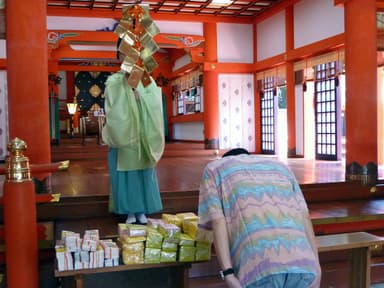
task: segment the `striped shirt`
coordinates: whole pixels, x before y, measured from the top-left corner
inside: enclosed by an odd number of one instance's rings
[[[308,209],[300,188],[292,173],[285,165],[277,161],[250,155],[240,155],[227,157],[210,162],[205,168],[201,182],[198,212],[200,218],[199,225],[211,230],[211,221],[224,217],[227,225],[230,253],[233,267],[243,287],[246,287],[268,275],[284,273],[309,273],[315,276],[320,270],[316,251],[312,250],[309,240],[307,239],[303,217],[308,217]]]

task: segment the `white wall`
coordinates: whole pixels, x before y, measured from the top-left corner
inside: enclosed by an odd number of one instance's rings
[[[334,0],[301,0],[294,7],[294,33],[295,37],[294,42],[294,47],[297,48],[344,32],[344,7],[334,6]]]
[[[111,32],[117,21],[113,19],[109,18],[84,17],[76,17],[54,16],[47,16],[47,30],[80,30],[89,31],[104,30],[109,29]]]
[[[218,62],[225,62],[248,63],[253,63],[253,59],[254,55],[253,50],[253,26],[254,25],[250,24],[217,23],[217,48]]]
[[[186,65],[191,63],[191,58],[190,54],[186,54],[176,60],[172,69],[173,72],[185,66]]]
[[[7,154],[8,154],[7,149],[7,144],[9,140],[8,137],[8,119],[7,110],[8,112],[7,105],[7,80],[6,82],[7,75],[6,71],[2,70],[1,72],[0,70],[0,160],[4,160]]]
[[[201,22],[187,22],[167,21],[155,21],[156,25],[160,28],[161,33],[180,34],[185,34],[203,36],[203,23]]]
[[[285,52],[286,49],[285,44],[286,39],[285,30],[285,15],[284,11],[279,13],[257,24],[257,62],[265,59]]]
[[[5,40],[1,40],[0,38],[0,58],[6,58],[6,42]]]
[[[87,31],[106,30],[113,31],[114,25],[118,22],[114,19],[108,18],[82,17],[76,17],[54,16],[47,16],[47,30],[83,30]],[[197,22],[189,22],[167,21],[154,21],[160,30],[161,33],[182,34],[198,35],[201,36],[203,35],[203,23]]]
[[[204,126],[203,122],[192,122],[188,123],[175,123],[173,126],[173,139],[178,140],[184,140],[203,141],[204,139]]]
[[[295,120],[296,126],[295,124],[296,132],[296,154],[299,155],[304,155],[304,117],[303,112],[304,114],[303,107],[303,92],[302,85],[295,85]]]

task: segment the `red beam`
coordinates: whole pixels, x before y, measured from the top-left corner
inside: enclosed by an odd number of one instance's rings
[[[256,64],[254,66],[254,71],[259,71],[264,70],[283,64],[288,60],[284,55],[285,54],[281,54],[256,62]]]
[[[6,64],[7,66],[6,61],[7,63],[6,59],[0,59],[0,70],[6,70]]]
[[[327,224],[317,224],[319,225],[314,224],[314,231],[316,235],[332,234],[341,233],[356,232],[364,230],[364,231],[383,230],[384,228],[384,219],[379,220],[357,221],[348,222],[344,222]]]
[[[256,24],[261,22],[278,13],[293,5],[302,0],[285,0],[274,6],[269,9],[268,9],[259,16],[257,16],[254,22]]]
[[[66,59],[82,59],[86,60],[88,59],[101,60],[103,59],[113,61],[116,59],[116,52],[114,51],[92,51],[74,50],[69,47],[63,47],[61,48],[53,51],[52,54],[53,59],[59,59],[57,60]]]
[[[376,5],[377,11],[383,12],[384,10],[384,0],[376,0]]]
[[[203,65],[203,71],[215,71],[218,73],[250,73],[254,72],[254,64],[234,63],[228,63],[208,62],[204,62]]]
[[[101,72],[115,72],[120,70],[120,65],[112,66],[106,66],[88,65],[90,66],[81,65],[67,64],[63,63],[58,66],[60,71],[75,71],[73,72],[82,71],[88,71],[92,72],[96,71]]]
[[[345,4],[347,0],[334,0],[334,6],[344,6],[344,4]]]
[[[323,40],[318,41],[305,46],[294,49],[286,53],[286,61],[293,61],[312,56],[318,55],[333,49],[337,49],[345,45],[345,37],[344,32],[335,36],[330,37]]]
[[[46,33],[50,36],[50,33],[56,33],[60,35],[59,46],[62,44],[71,44],[71,42],[85,42],[109,44],[115,44],[117,40],[118,36],[114,32],[108,31],[89,31],[69,30],[50,30]]]

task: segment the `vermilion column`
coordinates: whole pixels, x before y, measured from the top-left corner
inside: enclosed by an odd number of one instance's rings
[[[28,145],[28,151],[25,155],[29,157],[31,164],[51,163],[50,150],[49,123],[48,94],[48,51],[46,37],[46,1],[7,0],[6,5],[6,42],[7,64],[9,135],[10,139],[17,137],[23,139]],[[42,178],[46,175],[35,175]]]
[[[216,23],[204,23],[205,51],[205,61],[208,62],[209,70],[204,70],[203,75],[204,101],[204,135],[205,149],[219,149],[219,114],[218,91],[218,75],[214,68],[214,66],[217,61],[217,30]]]
[[[254,112],[255,132],[255,153],[260,154],[261,154],[261,117],[255,117],[260,113],[261,109],[261,97],[260,92],[262,88],[262,80],[258,81],[257,73],[254,73],[254,96],[255,94],[254,101]],[[258,45],[257,38],[257,25],[253,23],[253,35],[254,43],[253,41],[254,60],[253,58],[254,65],[256,65],[258,57],[257,50]]]
[[[287,113],[288,143],[288,152],[287,150],[288,157],[295,157],[297,153],[296,148],[296,115],[295,94],[294,71],[294,66],[292,61],[287,61],[286,66],[286,83],[287,91],[286,89],[287,105]],[[285,12],[286,16],[286,51],[294,50],[294,34],[293,11],[293,5],[288,7],[287,7]]]
[[[376,54],[377,50],[376,4],[376,0],[350,0],[344,2],[345,24],[345,34],[346,38],[345,45],[346,95],[346,180],[359,180],[363,182],[375,182],[377,179],[377,158],[378,154],[377,139],[377,58]]]

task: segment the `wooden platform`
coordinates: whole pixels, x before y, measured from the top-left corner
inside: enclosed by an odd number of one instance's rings
[[[97,144],[96,139],[87,139],[83,146],[80,139],[63,139],[59,146],[52,146],[52,161],[71,160],[69,171],[53,173],[50,179],[52,192],[61,194],[61,202],[37,204],[38,221],[54,221],[56,234],[65,229],[69,229],[81,233],[86,229],[99,229],[102,236],[116,235],[117,223],[125,219],[108,212],[109,178],[107,167],[107,146]],[[379,235],[384,235],[384,190],[381,183],[375,187],[362,186],[358,183],[344,181],[345,165],[342,161],[331,162],[302,159],[282,159],[290,168],[298,180],[308,204],[312,221],[317,235],[347,232],[364,231]],[[221,155],[224,151],[204,150],[202,143],[168,143],[164,155],[157,166],[159,185],[164,208],[162,212],[170,213],[196,211],[198,200],[198,190],[203,169],[208,162]],[[348,256],[342,253],[325,253],[320,257],[326,268],[324,274],[327,280],[327,284],[342,288],[343,278],[348,277],[346,262]],[[201,267],[193,265],[191,272],[191,282],[197,281],[193,287],[223,287],[216,277],[217,265],[214,260],[209,267]],[[383,269],[384,257],[381,252],[377,252],[373,260],[372,279],[375,283],[384,282],[384,274],[379,272]]]

